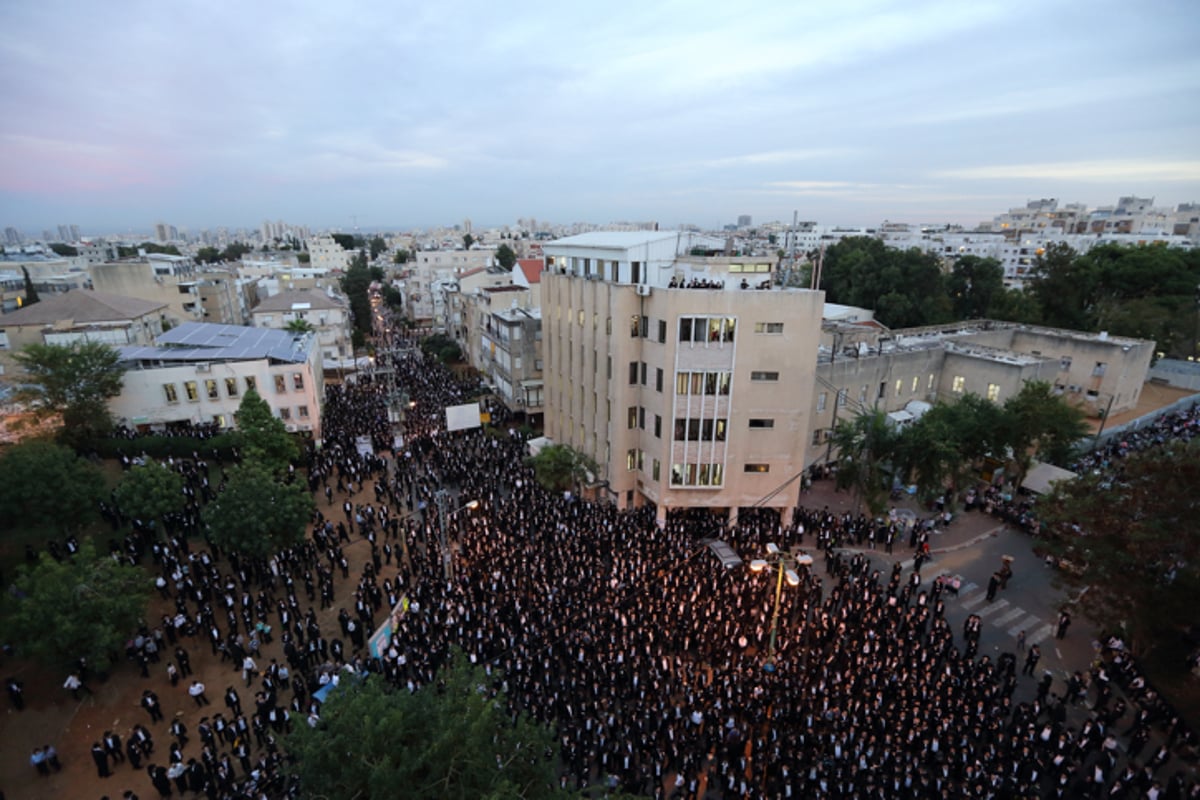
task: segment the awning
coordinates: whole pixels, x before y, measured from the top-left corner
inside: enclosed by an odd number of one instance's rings
[[[1038,463],[1031,468],[1022,482],[1021,488],[1037,494],[1044,494],[1050,491],[1054,483],[1061,481],[1070,481],[1077,477],[1076,473],[1047,463]]]

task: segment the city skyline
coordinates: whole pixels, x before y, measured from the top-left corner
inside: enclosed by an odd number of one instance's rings
[[[524,216],[558,221],[635,219],[718,228],[747,213],[756,221],[814,219],[833,224],[874,225],[882,221],[975,223],[1040,196],[1101,206],[1122,195],[1152,196],[1163,207],[1200,199],[1200,57],[1193,51],[1200,20],[1189,3],[1160,1],[1131,14],[1128,5],[1047,3],[897,3],[870,0],[826,6],[773,3],[758,7],[610,4],[601,10],[536,3],[515,11],[469,1],[403,13],[390,5],[257,7],[225,17],[198,3],[164,6],[135,1],[101,8],[21,1],[0,9],[0,71],[10,111],[0,123],[0,222],[33,232],[70,222],[89,232],[150,228],[158,220],[197,230],[279,218],[320,229],[400,229],[449,224],[468,217],[484,228]]]

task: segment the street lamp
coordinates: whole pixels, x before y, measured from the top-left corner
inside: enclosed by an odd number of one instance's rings
[[[753,559],[750,563],[750,570],[758,574],[773,565],[777,566],[777,573],[775,594],[767,659],[764,664],[764,670],[772,673],[775,669],[775,651],[778,632],[778,625],[783,584],[786,579],[789,586],[796,587],[802,582],[796,567],[809,567],[813,562],[812,557],[806,554],[794,555],[782,549],[774,542],[766,544],[767,550],[766,558]]]
[[[438,509],[439,525],[439,544],[442,551],[442,556],[444,575],[447,581],[453,580],[454,575],[453,560],[453,555],[448,542],[448,522],[449,518],[465,510],[477,508],[481,503],[477,500],[473,500],[452,511],[446,510],[449,503],[449,491],[440,488],[435,494],[435,501]]]

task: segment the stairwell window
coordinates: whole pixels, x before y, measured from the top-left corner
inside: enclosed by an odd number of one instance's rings
[[[750,375],[751,382],[777,382],[779,379],[779,371],[752,371]]]

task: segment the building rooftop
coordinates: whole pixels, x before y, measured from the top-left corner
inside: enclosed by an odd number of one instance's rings
[[[281,362],[301,363],[307,360],[314,336],[306,333],[299,334],[277,329],[247,327],[209,323],[187,322],[159,336],[154,346],[129,346],[117,348],[123,361],[195,362],[255,360],[265,358]]]
[[[168,304],[86,289],[75,289],[64,293],[47,296],[39,301],[0,317],[0,327],[43,325],[53,325],[68,319],[76,325],[128,321],[166,308]]]
[[[252,309],[252,313],[267,312],[285,312],[298,310],[345,309],[345,304],[338,298],[330,297],[327,293],[317,289],[284,291],[266,298]]]
[[[545,266],[544,259],[539,258],[537,259],[518,259],[518,265],[526,280],[530,285],[539,284],[542,272]]]
[[[562,238],[546,243],[545,247],[552,248],[562,246],[585,248],[599,248],[626,249],[669,240],[687,242],[688,246],[708,244],[718,247],[723,246],[723,240],[712,237],[701,236],[685,231],[595,231]]]

